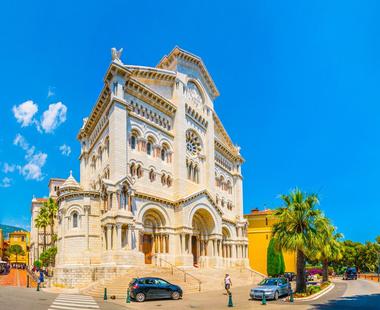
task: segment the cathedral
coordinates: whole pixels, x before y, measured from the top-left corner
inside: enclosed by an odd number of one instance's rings
[[[247,267],[247,223],[243,216],[243,191],[241,167],[243,161],[239,147],[233,144],[215,110],[214,101],[219,95],[219,91],[201,58],[176,46],[169,54],[163,57],[155,67],[140,66],[124,64],[121,57],[122,50],[112,49],[112,60],[104,77],[104,85],[88,117],[84,119],[77,136],[81,146],[80,160],[80,178],[79,183],[72,174],[56,187],[58,204],[57,249],[55,277],[57,282],[76,286],[85,285],[106,276],[108,272],[122,273],[123,269],[155,263],[158,258],[181,268],[222,268]]]

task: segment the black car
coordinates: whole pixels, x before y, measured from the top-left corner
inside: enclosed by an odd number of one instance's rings
[[[149,299],[163,299],[170,298],[176,300],[182,297],[183,291],[179,286],[172,284],[160,278],[150,277],[143,278],[137,278],[132,280],[129,285],[130,293],[131,298],[139,302],[142,302]]]
[[[357,271],[355,267],[350,267],[348,268],[347,268],[343,276],[343,280],[357,280]]]

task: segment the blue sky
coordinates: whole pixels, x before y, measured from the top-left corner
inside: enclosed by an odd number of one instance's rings
[[[124,63],[153,66],[176,45],[202,57],[221,94],[215,103],[216,110],[235,143],[240,145],[246,161],[244,168],[244,208],[247,213],[253,208],[273,208],[279,205],[278,195],[296,186],[320,195],[321,207],[347,239],[361,241],[370,240],[380,233],[378,192],[380,169],[380,91],[379,1],[373,1],[207,1],[188,2],[174,1],[72,1],[7,1],[0,5],[0,103],[2,110],[0,117],[0,223],[7,224],[29,225],[31,195],[46,196],[49,177],[67,177],[70,169],[79,178],[79,146],[76,135],[84,117],[88,115],[101,89],[105,72],[110,61],[110,47],[124,47]]]

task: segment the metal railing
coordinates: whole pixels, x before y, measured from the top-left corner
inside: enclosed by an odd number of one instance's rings
[[[198,284],[198,289],[200,293],[202,287],[202,283],[201,280],[192,275],[184,270],[177,267],[173,264],[166,260],[160,257],[156,254],[155,256],[154,254],[155,261],[155,265],[160,267],[164,267],[162,265],[163,263],[167,265],[171,268],[171,272],[173,276],[174,274],[174,270],[178,271],[183,274],[184,283],[185,282],[187,282],[187,278],[189,277],[196,281]]]

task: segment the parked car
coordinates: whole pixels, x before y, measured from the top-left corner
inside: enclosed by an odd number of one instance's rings
[[[146,277],[142,278],[137,278],[132,280],[129,285],[130,293],[131,298],[139,302],[142,302],[149,299],[163,299],[170,298],[176,300],[180,299],[183,293],[182,289],[177,285],[172,284],[167,281],[160,278],[150,277]]]
[[[293,272],[285,272],[284,275],[284,277],[288,279],[288,281],[294,281],[296,278],[296,274]]]
[[[266,298],[267,299],[272,299],[277,300],[280,296],[289,295],[290,291],[290,287],[288,282],[286,278],[267,278],[260,282],[258,287],[251,289],[250,296],[253,299],[262,299],[263,295],[264,293]]]
[[[357,280],[357,269],[354,267],[348,267],[345,272],[343,276],[343,280]]]

